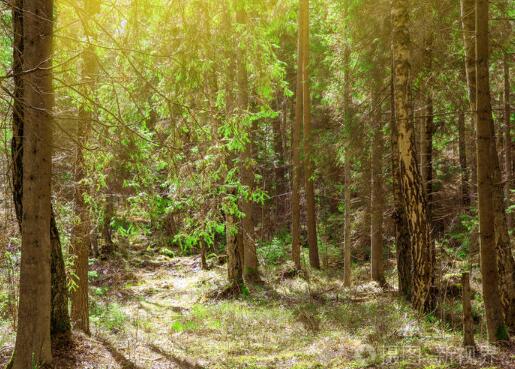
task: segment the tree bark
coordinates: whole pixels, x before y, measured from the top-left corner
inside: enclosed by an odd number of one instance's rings
[[[371,238],[371,274],[372,280],[377,281],[380,285],[385,285],[383,258],[383,215],[384,207],[383,184],[383,159],[382,157],[384,148],[383,129],[383,125],[381,121],[381,106],[376,92],[374,90],[372,99],[373,107],[376,111],[374,115],[373,130],[373,137],[371,159],[372,164],[371,177],[371,226],[370,230]]]
[[[313,172],[311,143],[312,139],[311,112],[311,103],[309,77],[309,0],[301,0],[301,5],[304,9],[303,33],[302,44],[303,51],[302,56],[302,76],[303,98],[303,138],[304,158],[303,162],[304,166],[304,182],[306,201],[307,229],[310,265],[314,268],[319,269],[320,265],[317,238],[316,209],[314,193]]]
[[[508,339],[508,333],[503,319],[501,298],[499,293],[497,261],[496,259],[494,207],[494,174],[491,167],[492,151],[494,140],[492,133],[492,116],[490,96],[488,62],[488,20],[489,6],[487,0],[475,0],[476,22],[476,114],[477,148],[478,199],[479,209],[481,269],[483,292],[487,322],[488,339],[491,343]]]
[[[24,48],[23,35],[23,0],[17,0],[13,8],[13,24],[14,36],[13,59],[14,88],[13,117],[13,137],[11,143],[12,166],[13,200],[15,207],[15,211],[20,231],[22,233],[23,207],[22,201],[23,193],[23,135],[24,127],[23,80],[22,72],[23,68],[23,52]],[[60,240],[53,209],[51,215],[50,235],[51,241],[51,302],[52,306],[51,319],[51,335],[69,335],[71,329],[68,308],[68,292],[66,286],[66,275]]]
[[[256,248],[253,219],[253,204],[251,200],[247,198],[242,198],[240,202],[240,207],[245,217],[241,220],[244,252],[243,259],[243,274],[247,282],[255,282],[259,280],[258,263]],[[246,63],[246,51],[244,46],[244,42],[240,42],[238,56],[236,61],[237,65],[238,101],[238,107],[242,115],[247,114],[249,106],[248,75]],[[252,169],[252,143],[250,139],[240,155],[240,180],[243,186],[245,186],[249,192],[253,190],[254,186],[254,175]],[[240,25],[245,25],[247,21],[247,17],[244,5],[237,3],[236,22]],[[250,127],[246,127],[249,131],[249,137],[251,137],[254,124]]]
[[[432,159],[433,143],[434,118],[433,115],[433,100],[431,82],[431,78],[429,77],[425,87],[426,87],[426,107],[425,118],[421,119],[420,144],[420,167],[421,175],[425,190],[427,207],[427,221],[430,227],[432,222],[432,209],[433,175]],[[431,76],[432,70],[432,40],[429,40],[426,44],[425,56],[427,73]]]
[[[473,318],[472,316],[471,295],[470,280],[470,276],[468,272],[462,274],[462,295],[463,317],[463,333],[464,339],[463,343],[464,347],[475,347]]]
[[[391,109],[390,120],[391,142],[392,188],[393,192],[394,206],[393,219],[395,227],[395,236],[399,292],[406,300],[410,301],[412,294],[412,252],[409,237],[407,219],[402,198],[402,184],[400,180],[400,161],[398,148],[398,130],[395,118],[394,80],[395,70],[393,66],[393,57],[392,60],[392,67],[390,79],[390,101]]]
[[[344,107],[344,129],[347,135],[345,142],[344,159],[344,202],[345,206],[344,221],[344,244],[343,248],[344,260],[344,286],[349,287],[352,285],[352,266],[351,249],[352,245],[351,238],[352,229],[351,222],[351,213],[352,209],[351,202],[351,170],[352,152],[350,147],[351,141],[349,138],[352,125],[353,114],[351,104],[352,104],[351,89],[350,61],[351,51],[347,43],[344,47],[343,61],[344,65],[344,89],[343,93]],[[345,14],[348,13],[349,2],[345,1]]]
[[[510,199],[510,192],[515,186],[513,179],[513,162],[512,153],[513,147],[511,133],[511,111],[510,68],[509,54],[505,52],[503,61],[504,83],[504,112],[503,116],[504,120],[504,147],[505,155],[504,157],[505,161],[504,165],[505,173],[505,197],[507,200],[507,206],[511,206]],[[508,229],[511,229],[513,222],[513,214],[507,214],[507,225]]]
[[[87,177],[84,153],[84,146],[88,141],[90,128],[92,123],[92,107],[85,102],[80,106],[77,133],[77,142],[75,156],[75,170],[74,209],[78,220],[72,228],[71,241],[71,248],[74,256],[73,265],[75,284],[71,294],[71,318],[77,328],[88,334],[90,333],[89,324],[88,278],[91,226],[88,208],[84,200],[84,196],[89,190],[84,182]],[[95,48],[90,44],[83,50],[82,61],[82,82],[83,94],[93,100],[93,92],[97,70]],[[89,25],[90,18],[95,14],[89,12],[91,0],[85,2],[86,12],[82,19],[85,36],[89,39],[93,38]]]
[[[52,117],[53,101],[51,59],[52,51],[53,1],[49,0],[26,1],[22,4],[23,30],[23,45],[22,60],[23,70],[35,70],[23,75],[23,102],[25,108],[23,114],[23,191],[22,198],[23,214],[22,237],[22,251],[20,271],[20,287],[17,330],[13,369],[25,369],[50,364],[52,359],[50,335],[51,327],[51,250],[50,229],[51,225]]]
[[[465,115],[463,110],[461,109],[458,114],[458,128],[459,150],[459,157],[461,173],[461,200],[463,208],[468,210],[470,206],[469,181],[469,175],[467,162],[466,147]]]
[[[291,151],[292,149],[292,181],[291,204],[292,219],[291,221],[292,243],[292,259],[297,270],[301,270],[301,257],[300,200],[301,178],[300,144],[302,135],[303,93],[302,77],[303,61],[302,32],[303,34],[303,23],[305,17],[303,13],[306,9],[302,6],[299,6],[298,25],[298,36],[297,45],[298,49],[297,62],[296,91],[295,118],[291,131],[292,137]]]
[[[413,129],[410,119],[409,109],[410,71],[410,39],[408,26],[409,20],[408,2],[404,0],[392,0],[393,49],[395,72],[395,103],[396,123],[398,127],[398,147],[400,163],[400,175],[404,204],[408,221],[413,260],[413,285],[412,302],[415,308],[420,311],[429,311],[433,306],[432,290],[434,278],[434,270],[433,257],[434,253],[427,216],[427,206],[424,187],[416,156]]]

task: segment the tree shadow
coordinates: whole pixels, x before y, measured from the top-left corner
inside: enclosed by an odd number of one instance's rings
[[[101,337],[97,337],[98,341],[110,352],[112,356],[121,367],[125,369],[144,369],[143,367],[139,366],[127,358],[116,348],[106,339]]]
[[[184,369],[204,369],[206,368],[199,364],[198,363],[192,362],[186,359],[180,358],[163,350],[159,347],[153,344],[148,344],[147,347],[151,350],[161,355],[171,362],[175,363],[179,368]]]

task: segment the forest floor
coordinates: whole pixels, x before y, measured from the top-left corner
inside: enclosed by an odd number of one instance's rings
[[[383,290],[373,283],[361,283],[350,289],[343,288],[339,272],[312,271],[306,276],[285,277],[284,267],[263,267],[263,284],[244,291],[239,299],[220,299],[215,296],[222,290],[226,279],[226,267],[215,262],[208,271],[201,270],[199,257],[147,257],[142,249],[130,257],[95,263],[92,267],[91,337],[75,333],[72,345],[56,351],[56,368],[93,368],[154,369],[167,368],[297,368],[475,368],[504,369],[515,368],[515,349],[511,348],[497,349],[480,343],[480,353],[470,354],[462,349],[460,332],[431,317],[417,317],[409,306],[398,298],[394,290]],[[3,347],[0,351],[5,360],[12,346],[13,335],[0,333]],[[366,270],[357,268],[354,278],[366,280]]]

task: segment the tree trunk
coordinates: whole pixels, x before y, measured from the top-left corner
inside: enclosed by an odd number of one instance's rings
[[[490,97],[488,62],[488,14],[489,6],[487,0],[475,0],[476,20],[476,110],[477,154],[478,196],[479,210],[481,269],[484,301],[487,320],[488,339],[492,343],[509,338],[503,319],[501,298],[499,292],[495,239],[494,200],[493,171],[491,167],[492,151],[494,140],[492,133],[492,115]]]
[[[259,280],[258,265],[253,219],[253,204],[251,200],[247,198],[242,198],[240,202],[241,210],[245,217],[241,220],[244,252],[243,259],[243,271],[246,282],[255,282]],[[237,59],[238,107],[242,115],[247,114],[249,106],[248,76],[246,62],[246,53],[243,41],[239,46],[239,55]],[[240,180],[242,185],[246,187],[248,191],[252,191],[254,187],[254,174],[252,168],[252,142],[248,142],[245,147],[240,156]],[[244,26],[247,21],[247,15],[243,4],[237,4],[236,22]],[[254,128],[254,124],[250,127],[244,127],[250,131]],[[249,137],[253,134],[249,131]]]
[[[344,202],[345,206],[344,223],[344,245],[343,249],[344,257],[344,286],[350,287],[352,283],[352,269],[351,246],[352,248],[351,235],[352,231],[351,224],[351,212],[352,208],[351,203],[351,168],[352,154],[350,146],[351,144],[350,134],[353,116],[351,104],[352,104],[351,89],[350,62],[350,49],[349,45],[345,45],[343,58],[344,68],[344,89],[343,93],[344,105],[344,128],[347,134],[345,142],[344,173]],[[349,13],[348,12],[349,1],[345,1],[345,14]]]
[[[226,224],[226,245],[228,260],[228,278],[231,289],[239,291],[243,285],[243,280],[242,255],[240,255],[241,250],[238,246],[237,233],[237,228],[232,214],[225,214]]]
[[[90,333],[89,326],[88,276],[89,262],[89,253],[91,242],[91,225],[88,208],[84,200],[84,195],[89,191],[84,181],[87,177],[84,154],[84,146],[88,141],[92,118],[92,107],[84,101],[79,110],[79,115],[77,131],[77,143],[75,155],[75,184],[74,197],[75,213],[79,219],[72,228],[71,241],[71,248],[74,256],[73,265],[75,276],[75,285],[71,295],[71,318],[77,328],[88,334]],[[93,46],[89,45],[83,50],[82,63],[82,82],[83,94],[92,100],[93,91],[97,69],[96,64],[96,54]],[[89,26],[89,20],[94,14],[87,11],[92,8],[88,6],[91,0],[86,2],[86,14],[83,18],[84,33],[87,38],[93,38]]]
[[[393,48],[395,71],[395,103],[396,123],[398,127],[398,147],[400,163],[400,177],[405,209],[407,215],[413,259],[413,288],[412,301],[415,308],[421,311],[428,311],[433,307],[432,289],[434,278],[434,271],[433,258],[434,252],[427,220],[427,206],[424,187],[417,161],[412,125],[410,121],[409,107],[410,73],[410,39],[408,26],[409,20],[408,2],[404,0],[392,0]]]
[[[374,128],[371,158],[372,165],[371,176],[372,185],[371,186],[371,226],[370,230],[371,238],[371,274],[372,280],[377,281],[381,286],[385,284],[383,260],[383,215],[384,207],[383,184],[383,158],[382,158],[384,146],[383,131],[383,126],[381,120],[381,106],[376,92],[374,91],[372,100],[373,102],[373,107],[376,111],[373,124]]]
[[[463,343],[464,347],[475,347],[474,334],[474,326],[472,314],[471,297],[470,280],[470,276],[468,272],[462,274],[462,295],[463,317],[463,333],[464,339]]]
[[[505,168],[505,197],[507,200],[507,206],[511,206],[510,199],[510,190],[514,188],[515,184],[513,180],[512,138],[511,137],[511,108],[510,77],[509,54],[505,52],[503,61],[504,81],[504,134]],[[507,214],[507,223],[508,229],[511,229],[513,222],[513,214]]]
[[[400,180],[400,161],[398,148],[398,131],[395,119],[394,79],[395,71],[393,65],[393,57],[392,60],[392,69],[390,79],[390,101],[391,109],[390,120],[391,142],[392,190],[393,190],[394,206],[393,219],[395,227],[395,240],[397,256],[398,285],[400,294],[410,302],[412,293],[412,252],[409,237],[407,219],[402,198],[402,184]]]
[[[426,107],[425,118],[421,119],[420,144],[420,167],[421,175],[425,190],[427,206],[427,221],[430,228],[432,224],[432,214],[433,170],[432,166],[433,134],[434,126],[433,109],[433,101],[431,83],[431,79],[429,79],[426,85]],[[432,40],[427,42],[425,54],[428,75],[431,76],[432,70]]]
[[[291,151],[292,149],[292,183],[291,202],[292,222],[291,226],[292,238],[292,259],[295,265],[296,269],[301,270],[301,264],[300,207],[301,170],[300,153],[300,144],[302,132],[303,96],[302,74],[303,66],[303,51],[302,43],[303,23],[305,17],[303,13],[306,9],[302,6],[299,6],[298,25],[298,40],[297,45],[298,49],[297,62],[296,91],[295,120],[291,130],[292,138]]]
[[[23,187],[22,204],[23,208],[22,249],[20,272],[20,286],[17,331],[13,369],[25,369],[50,364],[52,360],[50,332],[51,328],[51,248],[50,231],[51,223],[52,115],[53,102],[51,58],[52,52],[53,1],[49,0],[26,1],[22,4],[23,30],[23,45],[22,60],[23,70],[35,70],[23,75],[23,103],[32,108],[23,111]]]
[[[287,120],[286,115],[287,113],[285,101],[281,101],[281,96],[277,96],[276,100],[278,109],[281,109],[281,112],[277,118],[273,120],[272,125],[273,133],[274,155],[275,153],[274,170],[275,193],[274,200],[275,206],[276,231],[281,231],[285,229],[286,209],[286,197],[287,189],[286,164],[284,152],[284,145],[282,131],[282,127],[286,126]]]
[[[465,120],[465,115],[463,110],[461,109],[458,114],[458,127],[459,149],[459,157],[461,173],[461,194],[462,204],[463,208],[468,210],[470,206],[469,182],[469,176],[467,163],[466,148]]]
[[[20,232],[22,232],[22,222],[23,206],[22,202],[23,190],[23,132],[24,114],[23,93],[23,79],[22,75],[23,67],[23,16],[22,12],[23,0],[18,0],[13,9],[14,44],[13,55],[14,88],[13,119],[13,136],[11,144],[13,190],[13,199]],[[51,319],[51,335],[68,335],[71,329],[68,308],[68,297],[66,285],[66,275],[60,240],[53,209],[51,215],[50,235],[51,243],[51,302],[52,306]]]
[[[314,193],[313,172],[311,145],[312,138],[311,129],[311,103],[309,77],[309,0],[302,0],[300,5],[304,8],[303,15],[304,15],[302,45],[303,50],[302,57],[302,76],[303,98],[303,131],[304,135],[303,139],[304,157],[303,163],[304,165],[304,180],[306,201],[307,229],[310,265],[314,268],[319,269],[320,265],[317,238],[316,209]]]

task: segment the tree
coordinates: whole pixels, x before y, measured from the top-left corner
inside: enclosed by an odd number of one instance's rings
[[[377,89],[374,89],[372,96],[372,105],[375,112],[373,115],[374,119],[373,126],[373,131],[372,156],[371,160],[372,164],[372,171],[371,176],[372,180],[371,191],[371,205],[372,209],[371,220],[371,274],[372,280],[376,281],[382,285],[385,285],[383,258],[383,213],[384,207],[383,184],[383,159],[382,157],[384,148],[383,129],[383,125],[381,121],[381,106],[377,94]]]
[[[80,219],[73,225],[71,238],[72,250],[74,255],[73,264],[74,275],[76,279],[71,295],[71,318],[77,328],[89,334],[89,319],[88,278],[91,225],[88,208],[86,205],[84,197],[88,190],[85,181],[87,177],[84,153],[84,146],[88,143],[92,122],[92,114],[93,108],[86,101],[94,101],[93,91],[97,70],[96,52],[92,43],[94,36],[91,28],[90,19],[99,8],[93,6],[94,0],[87,0],[85,4],[81,18],[85,36],[89,43],[82,52],[82,92],[85,98],[79,109],[79,116],[77,130],[77,139],[75,153],[75,178],[74,201],[76,215]]]
[[[18,325],[13,363],[13,369],[26,369],[36,366],[50,364],[52,360],[50,336],[51,326],[51,250],[50,229],[51,225],[52,119],[53,98],[52,89],[51,51],[53,24],[53,0],[24,1],[21,5],[23,24],[23,42],[22,61],[23,71],[33,71],[23,74],[23,100],[25,109],[23,115],[23,196],[22,255],[20,271],[20,294],[18,314]]]
[[[296,88],[295,119],[291,130],[292,140],[291,148],[292,152],[292,181],[291,204],[292,219],[291,223],[292,241],[292,259],[297,269],[300,270],[301,266],[300,209],[301,173],[300,145],[302,134],[303,102],[303,90],[302,75],[304,58],[303,56],[304,50],[302,43],[305,15],[304,16],[305,7],[301,5],[303,0],[299,0],[298,29],[298,42],[297,65]]]
[[[304,18],[303,25],[302,50],[303,48],[302,59],[303,114],[303,127],[304,181],[306,201],[307,229],[310,265],[315,268],[320,269],[320,262],[318,250],[317,235],[316,204],[315,206],[313,175],[313,169],[311,143],[312,140],[311,105],[309,74],[309,0],[301,0],[301,7],[304,7],[303,14]]]
[[[14,81],[13,124],[13,135],[11,143],[13,194],[13,200],[15,207],[15,211],[20,231],[22,233],[23,207],[23,164],[24,142],[24,114],[26,105],[23,99],[24,90],[23,77],[23,53],[24,49],[23,24],[23,0],[18,0],[13,7],[13,28],[14,32],[13,43],[13,77]],[[58,335],[67,336],[71,329],[68,308],[68,298],[66,284],[66,276],[61,244],[54,213],[51,208],[50,238],[51,242],[51,296],[52,305],[51,318],[51,329],[52,335]]]
[[[410,52],[409,17],[408,2],[404,0],[392,0],[393,53],[395,73],[394,86],[396,124],[398,128],[398,144],[401,186],[408,225],[412,250],[413,269],[413,284],[412,303],[417,310],[424,311],[429,311],[433,304],[432,290],[434,277],[434,271],[433,258],[434,252],[427,220],[427,207],[424,187],[416,157],[413,128],[410,122],[409,102],[410,70]]]
[[[481,273],[482,275],[483,295],[487,320],[488,340],[493,343],[499,340],[508,340],[508,334],[504,323],[501,300],[498,283],[497,255],[495,246],[494,191],[493,185],[494,175],[491,166],[492,150],[494,138],[492,130],[492,114],[490,96],[488,61],[488,22],[489,6],[487,0],[475,0],[476,25],[475,61],[476,73],[476,123],[477,145],[478,201],[480,232]]]

